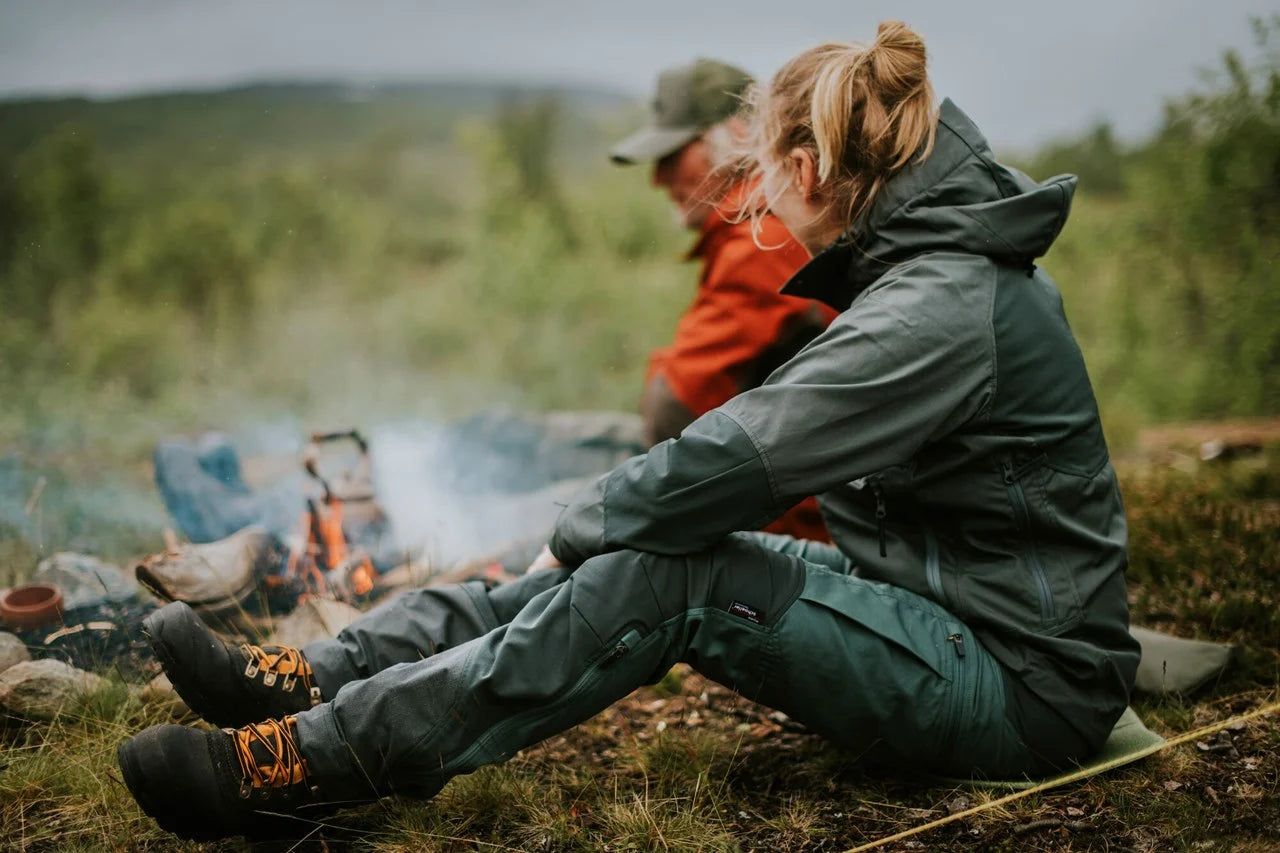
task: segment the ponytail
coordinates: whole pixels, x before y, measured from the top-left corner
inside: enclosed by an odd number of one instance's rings
[[[848,43],[830,43],[814,47],[793,58],[776,74],[766,90],[751,94],[754,110],[746,160],[759,179],[750,209],[757,216],[762,210],[767,187],[776,183],[789,151],[799,146],[813,153],[819,190],[829,199],[828,215],[841,218],[842,231],[867,213],[884,183],[913,160],[923,160],[931,152],[936,130],[936,112],[926,68],[926,48],[920,36],[900,21],[882,22],[871,46]]]

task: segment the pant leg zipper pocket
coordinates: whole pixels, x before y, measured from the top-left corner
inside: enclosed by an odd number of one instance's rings
[[[641,637],[640,631],[633,629],[625,634],[614,646],[610,651],[603,656],[597,665],[599,669],[605,669],[613,665],[628,653]]]

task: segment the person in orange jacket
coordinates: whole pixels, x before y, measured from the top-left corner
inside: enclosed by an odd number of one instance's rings
[[[650,122],[614,147],[610,158],[619,165],[653,163],[652,184],[668,192],[680,223],[699,235],[686,258],[702,262],[696,297],[677,323],[673,343],[652,353],[640,404],[646,441],[651,445],[677,436],[690,422],[745,390],[755,387],[830,324],[836,312],[816,301],[781,295],[780,288],[810,257],[775,216],[762,216],[756,233],[737,213],[746,188],[730,166],[735,141],[746,126],[735,115],[751,78],[741,69],[713,60],[701,59],[660,72]],[[830,540],[814,498],[808,498],[766,529],[772,532],[825,542]]]

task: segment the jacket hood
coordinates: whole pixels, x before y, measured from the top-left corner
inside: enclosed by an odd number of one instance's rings
[[[1040,184],[1017,170],[997,163],[986,139],[969,118],[948,98],[940,107],[935,147],[926,161],[911,164],[885,184],[869,212],[826,249],[819,253],[786,284],[783,293],[820,299],[843,311],[854,297],[893,266],[923,252],[956,251],[987,256],[1002,263],[1028,266],[1047,251],[1066,221],[1077,182],[1073,175],[1062,175]]]

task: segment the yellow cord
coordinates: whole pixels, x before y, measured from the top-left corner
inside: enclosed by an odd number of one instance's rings
[[[1165,741],[1122,756],[1097,766],[1088,767],[1069,774],[1051,779],[1034,787],[1022,790],[945,817],[845,851],[845,853],[862,853],[980,813],[986,810],[1007,804],[1031,795],[1097,775],[1133,762],[1175,746],[1199,739],[1216,732],[1261,716],[1266,716],[1280,711],[1280,701],[1241,715],[1191,731]]]

